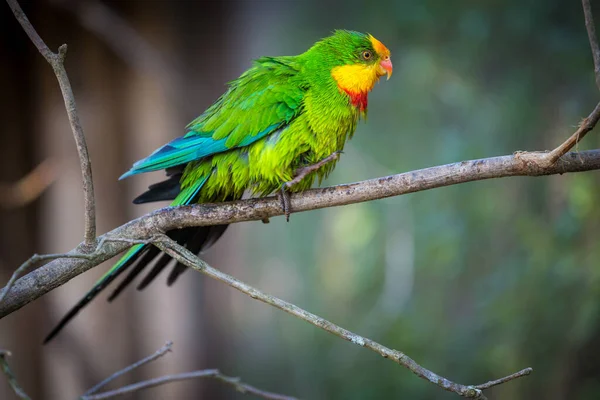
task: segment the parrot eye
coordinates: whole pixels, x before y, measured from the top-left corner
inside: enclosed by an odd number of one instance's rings
[[[368,51],[363,51],[361,55],[364,61],[365,60],[370,60],[372,58],[372,54],[371,52],[367,50]]]

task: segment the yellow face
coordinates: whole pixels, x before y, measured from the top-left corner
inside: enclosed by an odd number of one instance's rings
[[[390,52],[385,45],[369,34],[369,37],[373,51],[368,50],[362,51],[361,58],[366,62],[340,66],[333,68],[331,73],[341,90],[352,93],[366,93],[371,90],[380,77],[387,74],[388,80],[392,73],[392,65],[390,57]]]

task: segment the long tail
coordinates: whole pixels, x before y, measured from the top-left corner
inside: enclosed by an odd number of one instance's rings
[[[138,244],[131,247],[112,268],[107,271],[94,285],[90,290],[60,321],[44,340],[44,344],[51,340],[89,303],[104,289],[131,266],[135,264],[135,266],[109,297],[109,302],[115,298],[141,273],[143,269],[156,259],[154,266],[137,287],[139,291],[144,288],[167,266],[172,259],[154,246],[145,244]],[[172,173],[168,171],[169,179],[151,186],[149,190],[134,200],[135,204],[165,200],[173,200],[172,205],[186,205],[197,201],[199,192],[209,175],[199,180],[192,186],[180,191],[179,181],[181,177],[181,172]],[[226,229],[227,225],[185,228],[167,232],[167,235],[196,254],[208,248],[218,240]],[[187,267],[177,262],[167,279],[169,287]]]

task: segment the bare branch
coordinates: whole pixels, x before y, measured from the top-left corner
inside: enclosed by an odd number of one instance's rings
[[[149,241],[153,235],[184,227],[216,225],[263,219],[284,214],[276,196],[215,204],[199,204],[182,207],[166,207],[129,222],[99,237],[99,244],[89,259],[57,259],[17,280],[11,290],[0,305],[0,319],[91,268],[127,249],[131,243]],[[467,161],[428,168],[344,185],[309,190],[291,195],[292,211],[298,212],[351,204],[407,194],[451,185],[480,180],[513,176],[539,176],[600,169],[600,150],[591,150],[578,153],[568,153],[552,165],[542,168],[541,163],[546,153],[521,153],[514,155]],[[69,253],[81,253],[81,244]]]
[[[296,400],[292,397],[268,392],[256,388],[250,385],[241,382],[239,378],[230,377],[221,374],[219,370],[211,369],[171,375],[168,375],[126,386],[115,390],[87,396],[85,395],[80,398],[83,400],[98,400],[111,398],[145,389],[162,385],[173,382],[198,378],[213,378],[233,386],[238,392],[251,394],[264,399],[273,400]]]
[[[582,3],[584,12],[585,24],[590,44],[593,57],[595,77],[596,83],[600,90],[600,49],[597,38],[595,28],[593,17],[589,0],[582,0]]]
[[[4,298],[9,292],[12,286],[17,279],[26,272],[30,270],[34,266],[38,263],[44,261],[48,261],[56,259],[83,258],[88,260],[92,260],[93,254],[74,253],[58,253],[56,254],[47,254],[43,255],[35,254],[17,268],[14,272],[6,285],[0,293],[0,304],[4,299]]]
[[[563,143],[549,153],[543,161],[543,165],[547,165],[555,163],[561,157],[574,147],[577,143],[581,141],[586,134],[594,128],[600,118],[600,102],[588,117],[581,122],[578,129]],[[593,58],[594,63],[595,81],[600,90],[600,50],[596,35],[594,23],[589,0],[582,0],[585,22]]]
[[[30,398],[24,391],[20,386],[17,381],[8,364],[7,357],[11,356],[10,352],[6,350],[0,350],[0,366],[3,372],[6,376],[9,383],[18,397],[23,400],[30,400]]]
[[[96,239],[96,228],[95,205],[91,164],[83,130],[79,118],[71,85],[64,66],[67,49],[66,43],[59,47],[58,53],[53,53],[37,33],[24,13],[16,0],[6,0],[9,6],[20,24],[31,40],[53,69],[58,81],[64,101],[69,120],[76,144],[80,161],[83,179],[83,185],[85,208],[85,223],[84,240],[85,246],[83,250],[94,248]]]
[[[173,343],[169,340],[164,346],[151,355],[115,373],[86,392],[81,398],[83,400],[97,400],[110,398],[177,381],[206,377],[213,378],[233,386],[236,390],[242,393],[252,394],[258,397],[269,400],[294,400],[296,398],[268,392],[256,388],[250,385],[243,383],[240,379],[223,375],[217,369],[203,370],[172,375],[168,375],[129,385],[115,390],[109,391],[94,395],[94,393],[111,381],[145,364],[153,361],[161,357],[171,351]],[[156,240],[163,240],[161,238]]]
[[[148,239],[139,239],[119,238],[120,237],[111,238],[103,235],[100,239],[95,250],[91,252],[82,253],[77,250],[84,246],[81,244],[75,249],[67,253],[47,254],[43,255],[35,254],[17,268],[4,288],[0,289],[0,305],[10,291],[16,280],[23,274],[28,271],[37,264],[44,261],[48,261],[56,259],[68,260],[69,259],[81,259],[91,261],[95,261],[103,251],[104,244],[110,242],[122,243],[130,246],[134,244],[147,244],[154,241],[154,235]]]
[[[212,267],[185,248],[165,235],[154,243],[160,249],[185,265],[214,279],[226,284],[255,299],[277,308],[345,340],[370,350],[405,367],[418,376],[448,391],[453,392],[467,398],[481,399],[485,398],[479,386],[467,386],[453,382],[423,367],[401,351],[391,349],[376,342],[347,330],[333,323],[307,311],[295,305],[263,292],[239,280]],[[523,376],[531,372],[530,367],[527,373],[520,372],[487,384],[479,385],[485,388]]]
[[[128,373],[133,370],[139,367],[155,360],[161,357],[171,351],[173,345],[173,341],[167,341],[164,346],[159,349],[153,354],[121,370],[116,372],[93,387],[86,392],[83,397],[89,396],[95,393],[107,384],[117,378]]]
[[[505,383],[511,380],[531,374],[534,370],[531,368],[525,368],[525,369],[500,379],[499,379],[475,386],[475,388],[483,390]]]
[[[544,160],[542,160],[543,165],[549,165],[553,164],[561,157],[574,147],[578,143],[582,140],[585,135],[594,128],[600,118],[600,103],[598,103],[590,115],[581,122],[578,128],[566,141],[546,155]]]

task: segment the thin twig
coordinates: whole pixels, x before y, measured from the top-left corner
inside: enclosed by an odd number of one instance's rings
[[[525,369],[505,377],[492,381],[482,384],[474,386],[475,388],[483,390],[505,383],[511,380],[531,374],[534,370],[531,368],[525,368]]]
[[[173,345],[173,341],[167,341],[164,346],[159,349],[153,354],[121,370],[116,372],[105,379],[84,393],[83,397],[89,396],[95,393],[103,387],[115,379],[128,373],[135,369],[155,360],[163,356],[171,351]]]
[[[305,310],[295,305],[263,292],[235,278],[212,267],[185,248],[165,235],[164,235],[153,244],[164,252],[185,265],[214,279],[226,284],[255,299],[277,308],[345,340],[368,349],[405,367],[418,376],[448,391],[453,392],[467,398],[478,399],[486,398],[478,387],[459,384],[451,381],[423,367],[401,351],[391,349],[372,340],[356,334]],[[518,378],[517,373],[499,380],[507,381],[513,379]],[[526,375],[521,372],[521,376]]]
[[[91,249],[95,247],[96,233],[96,225],[94,191],[93,185],[91,164],[84,134],[79,118],[71,85],[64,66],[64,61],[66,56],[67,48],[66,43],[60,46],[57,53],[53,53],[37,33],[24,13],[16,0],[7,0],[7,2],[21,26],[42,55],[52,67],[59,83],[71,127],[76,144],[81,166],[83,181],[83,187],[85,207],[85,220],[84,237],[85,249]]]
[[[577,130],[564,142],[559,146],[550,152],[546,154],[545,159],[541,160],[541,166],[551,165],[555,163],[565,154],[574,147],[577,143],[581,141],[585,135],[595,127],[600,118],[600,103],[598,103],[590,115],[581,122]]]
[[[570,150],[583,139],[586,134],[594,128],[600,118],[600,102],[588,117],[581,122],[578,129],[563,143],[548,154],[544,163],[553,164],[562,156]],[[600,90],[600,49],[598,43],[590,4],[588,0],[582,0],[586,28],[593,58],[595,78],[597,86]]]
[[[297,400],[293,397],[268,392],[261,390],[240,381],[240,379],[223,375],[216,369],[210,369],[178,374],[168,375],[129,385],[118,389],[89,396],[83,395],[80,400],[99,400],[111,398],[153,387],[162,385],[173,382],[198,378],[214,378],[232,386],[238,391],[242,393],[252,394],[258,397],[269,400]]]
[[[124,251],[133,243],[144,243],[150,241],[155,234],[186,227],[232,224],[238,222],[259,220],[284,214],[276,196],[215,204],[198,204],[182,207],[168,207],[160,209],[129,222],[99,237],[99,244],[90,259],[60,259],[52,261],[16,281],[11,290],[0,305],[0,318],[4,317],[53,289],[106,260]],[[358,203],[480,180],[514,176],[539,176],[595,170],[600,169],[600,150],[591,150],[578,153],[567,153],[555,164],[543,168],[542,161],[546,153],[521,153],[515,155],[465,161],[439,166],[348,184],[309,190],[291,195],[291,205],[294,212],[299,212]],[[80,245],[72,251],[79,252]]]
[[[15,376],[10,368],[8,364],[7,357],[12,355],[9,351],[5,350],[0,350],[0,366],[3,372],[6,376],[9,383],[18,397],[23,400],[30,400],[30,398],[20,386],[17,381]]]
[[[264,391],[244,383],[238,378],[226,376],[222,374],[216,369],[204,370],[172,375],[168,375],[129,385],[115,390],[105,392],[98,394],[94,394],[101,388],[115,379],[143,365],[153,361],[167,354],[172,348],[173,342],[169,341],[153,354],[113,374],[86,392],[80,399],[83,400],[94,400],[105,399],[114,397],[148,388],[165,384],[172,382],[202,377],[211,377],[233,386],[237,391],[254,395],[269,400],[295,400],[295,398],[274,393]],[[162,237],[155,239],[162,240]]]
[[[595,78],[597,86],[600,90],[600,49],[597,38],[595,28],[593,17],[589,0],[582,0],[585,22],[586,29],[587,31],[593,57]]]

